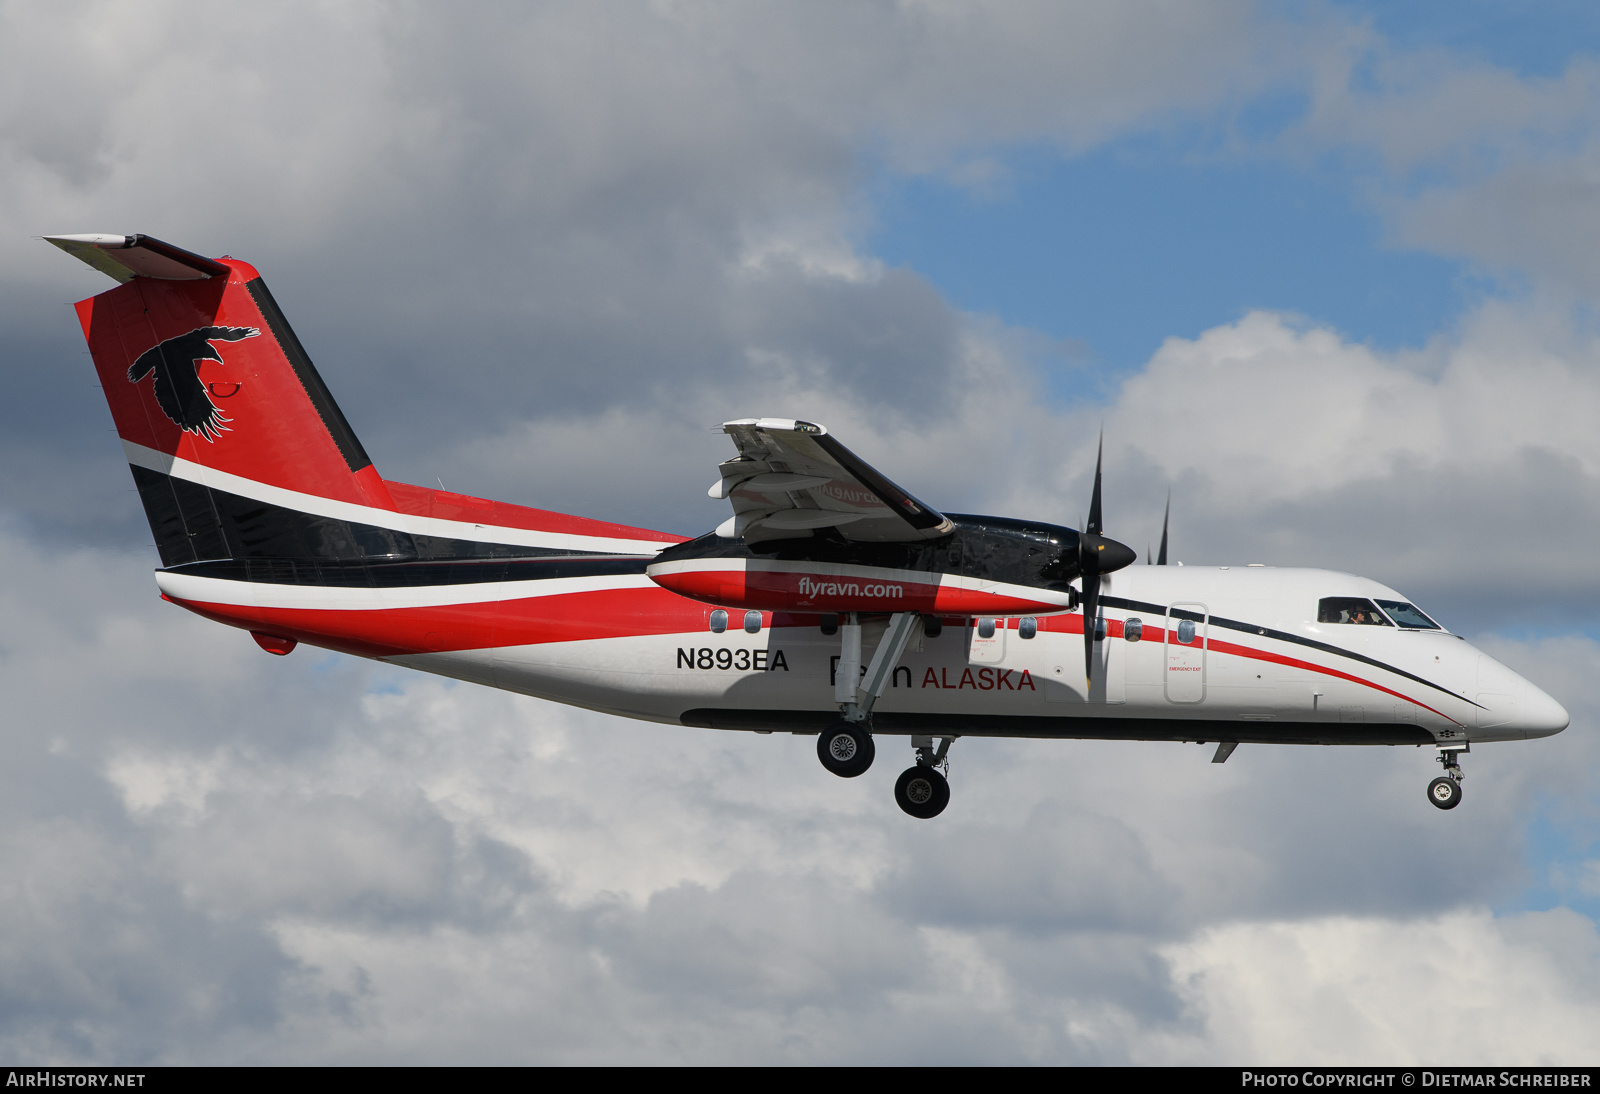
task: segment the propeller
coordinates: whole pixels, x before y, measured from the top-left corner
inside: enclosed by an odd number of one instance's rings
[[[1123,544],[1103,536],[1102,493],[1103,434],[1097,452],[1097,462],[1089,514],[1079,538],[1079,570],[1082,580],[1082,602],[1084,613],[1084,641],[1086,682],[1091,679],[1101,577],[1137,561],[1137,553]],[[1165,557],[1165,537],[1162,552],[1163,562]]]
[[[1163,566],[1167,565],[1168,545],[1168,535],[1170,512],[1170,489],[1167,498],[1163,521],[1163,530],[1157,564]]]
[[[1169,489],[1163,521],[1163,530],[1159,560],[1153,564],[1167,566],[1168,531],[1170,514],[1170,491]],[[1152,565],[1152,560],[1149,542],[1147,539],[1146,565]]]

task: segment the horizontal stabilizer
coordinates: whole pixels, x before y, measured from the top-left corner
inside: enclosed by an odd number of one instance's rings
[[[49,242],[119,282],[126,283],[137,277],[165,280],[198,280],[218,276],[226,277],[230,271],[229,266],[144,235],[76,234],[43,237]]]

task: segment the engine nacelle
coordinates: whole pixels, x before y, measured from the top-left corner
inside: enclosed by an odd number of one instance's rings
[[[1043,614],[1071,609],[1077,600],[1071,589],[1060,592],[983,581],[956,575],[804,561],[736,558],[702,558],[653,563],[646,572],[658,585],[684,596],[719,606],[769,611],[893,613],[913,611],[935,615],[996,616]]]

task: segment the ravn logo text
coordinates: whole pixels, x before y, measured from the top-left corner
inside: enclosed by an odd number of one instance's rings
[[[897,599],[903,597],[903,589],[901,585],[881,584],[872,584],[860,585],[853,583],[815,582],[808,576],[803,576],[798,583],[798,591],[805,597],[826,596],[855,596],[878,597]]]

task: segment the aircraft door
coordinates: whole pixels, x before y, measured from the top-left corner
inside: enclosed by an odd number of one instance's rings
[[[1209,613],[1206,605],[1195,603],[1180,603],[1169,606],[1165,620],[1165,649],[1164,692],[1169,702],[1182,704],[1200,703],[1205,697],[1206,654]]]
[[[1005,660],[1007,620],[1003,618],[982,618],[969,621],[969,662],[981,664],[999,664]]]

